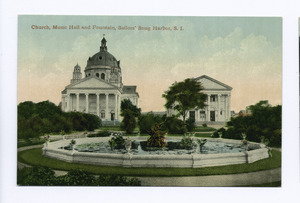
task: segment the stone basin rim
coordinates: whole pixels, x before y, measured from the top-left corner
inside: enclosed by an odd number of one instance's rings
[[[165,155],[166,154],[156,155],[158,154],[150,155],[115,154],[100,153],[71,151],[58,148],[70,143],[70,139],[67,140],[60,140],[44,144],[43,151],[43,156],[55,159],[72,163],[78,163],[96,165],[111,166],[134,167],[161,167],[184,168],[198,168],[212,166],[220,166],[236,164],[251,163],[269,157],[269,149],[264,144],[249,142],[249,144],[256,145],[258,148],[250,151],[231,153],[205,154]],[[76,138],[76,145],[97,142],[107,142],[111,137],[96,137],[92,138]],[[241,140],[236,140],[217,138],[204,138],[209,141],[220,142],[231,144],[241,144]],[[130,140],[145,141],[148,137],[129,137]],[[181,140],[181,137],[166,137],[166,141],[177,140]],[[195,138],[199,140],[203,138]]]

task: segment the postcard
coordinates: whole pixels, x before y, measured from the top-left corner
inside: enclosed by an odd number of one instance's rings
[[[282,65],[282,19],[278,17],[213,17],[157,16],[78,16],[56,15],[19,15],[18,20],[18,166],[17,185],[23,186],[135,186],[238,187],[242,186],[255,187],[281,187]]]

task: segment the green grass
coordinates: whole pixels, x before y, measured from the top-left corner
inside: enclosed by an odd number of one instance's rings
[[[93,174],[125,175],[128,176],[194,176],[219,175],[244,173],[272,169],[276,168],[281,167],[281,152],[275,151],[272,152],[273,154],[272,158],[267,159],[258,161],[254,163],[248,164],[243,164],[223,166],[216,167],[194,168],[130,168],[90,165],[70,163],[48,158],[42,156],[42,152],[41,148],[37,148],[24,151],[18,152],[18,161],[31,165],[37,166],[38,165],[42,166],[46,166],[53,169],[60,170],[82,169]]]
[[[216,131],[216,129],[211,127],[195,126],[197,127],[193,130],[196,132],[209,132]]]
[[[119,125],[114,125],[116,126],[103,126],[98,129],[98,130],[103,131],[107,130],[108,131],[121,131],[121,129]]]
[[[211,138],[212,133],[195,133],[195,137],[207,138]]]

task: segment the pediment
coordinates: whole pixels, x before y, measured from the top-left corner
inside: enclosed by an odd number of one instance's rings
[[[195,79],[196,80],[202,83],[203,87],[207,90],[232,90],[232,87],[229,86],[219,81],[209,77],[205,75],[204,75],[202,76],[201,76]]]
[[[69,84],[68,88],[76,89],[77,88],[81,89],[86,88],[116,88],[116,86],[110,84],[103,80],[93,77],[88,77],[90,78],[85,78],[78,82],[70,85]]]

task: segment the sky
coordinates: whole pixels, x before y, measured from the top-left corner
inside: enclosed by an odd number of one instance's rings
[[[282,104],[282,19],[277,17],[184,17],[114,16],[37,16],[23,15],[18,17],[18,102],[30,101],[36,102],[48,100],[57,104],[61,101],[61,91],[70,83],[74,67],[78,62],[83,73],[88,58],[98,52],[104,34],[107,41],[108,51],[121,61],[122,76],[124,85],[136,85],[139,96],[139,106],[143,112],[152,111],[165,111],[162,95],[175,81],[182,81],[187,78],[207,75],[232,87],[231,98],[231,109],[237,111],[241,110],[262,100],[268,100],[270,104],[275,105]],[[66,26],[68,29],[53,29],[53,25]],[[117,30],[99,29],[102,26],[115,27]],[[32,29],[36,26],[47,26],[51,29]],[[153,30],[153,27],[160,27],[171,28],[164,30]],[[135,30],[125,29],[118,29],[120,25],[123,28],[135,26]],[[70,25],[79,25],[80,29],[69,29]],[[139,26],[150,29],[138,30]],[[82,29],[83,26],[91,29]],[[173,29],[176,25],[178,30]],[[96,25],[97,29],[92,29]]]

